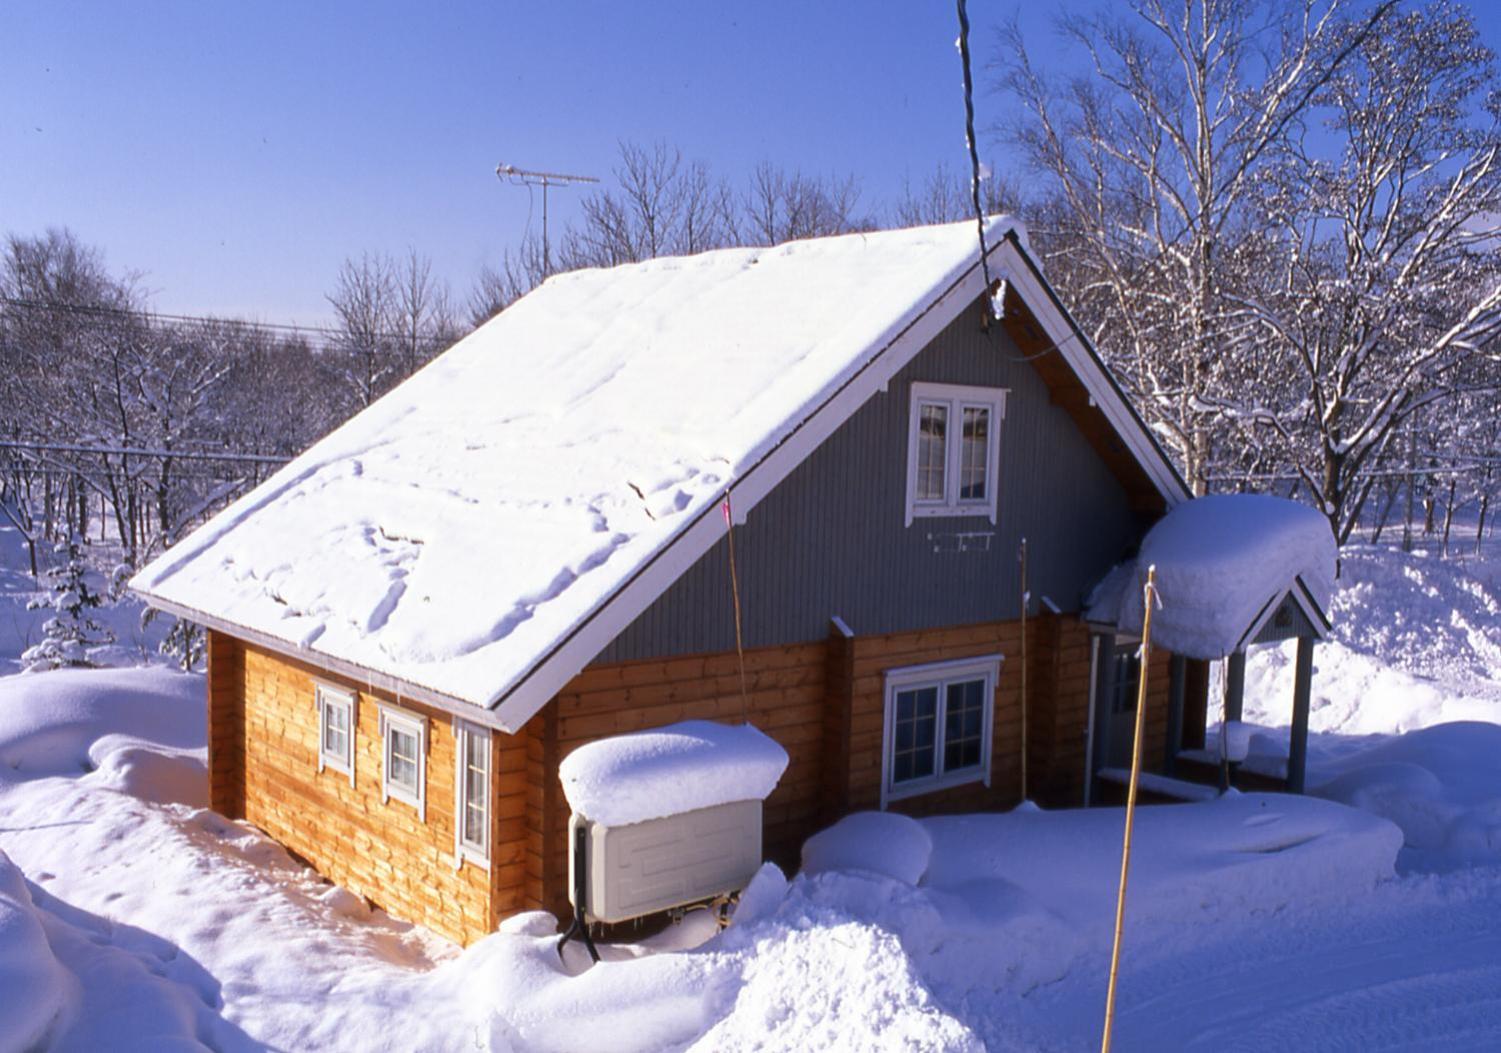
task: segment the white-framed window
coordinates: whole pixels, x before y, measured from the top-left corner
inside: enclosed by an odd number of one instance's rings
[[[985,515],[994,523],[997,517],[997,487],[1000,426],[1005,414],[1006,389],[914,382],[911,387],[907,480],[906,522],[909,526],[917,517]]]
[[[893,800],[972,782],[989,784],[995,694],[1002,657],[994,655],[887,670],[885,681],[882,806]]]
[[[455,860],[459,867],[466,860],[488,868],[490,856],[491,764],[491,731],[455,718],[454,729],[456,739]]]
[[[380,726],[382,741],[382,786],[383,804],[393,798],[411,805],[417,809],[420,820],[425,822],[425,805],[427,722],[425,718],[405,711],[381,707]]]
[[[315,701],[318,717],[318,772],[329,768],[347,775],[352,787],[355,780],[355,746],[357,723],[356,694],[350,690],[325,683],[315,683]]]

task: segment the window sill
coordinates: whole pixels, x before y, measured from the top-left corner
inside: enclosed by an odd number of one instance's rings
[[[988,772],[978,769],[973,769],[938,778],[931,778],[906,782],[888,787],[885,796],[887,802],[895,801],[924,795],[976,783],[989,784]]]
[[[478,850],[467,846],[461,846],[456,853],[455,862],[455,870],[462,870],[463,866],[467,863],[487,872],[490,870],[490,859]]]
[[[952,506],[947,505],[941,506],[931,505],[910,507],[907,512],[907,526],[911,526],[916,521],[921,519],[944,518],[985,518],[994,526],[997,522],[997,512],[995,507],[987,503],[977,503]]]

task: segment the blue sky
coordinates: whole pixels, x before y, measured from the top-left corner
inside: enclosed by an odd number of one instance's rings
[[[508,3],[76,3],[7,3],[0,34],[0,231],[30,233],[61,224],[103,249],[112,268],[139,270],[158,310],[239,314],[268,321],[319,322],[341,259],[365,251],[423,251],[462,299],[478,267],[518,242],[528,218],[528,193],[494,178],[497,162],[609,177],[620,140],[665,140],[736,182],[761,159],[809,172],[855,174],[869,206],[884,203],[943,163],[965,165],[954,6],[942,0],[875,0],[863,3]],[[1020,6],[1012,0],[970,0],[979,63],[993,54],[994,26]],[[1047,52],[1052,4],[1021,4],[1022,28]],[[977,100],[982,127],[1003,119],[998,98],[982,93]],[[1491,44],[1501,43],[1501,15],[1477,3]],[[553,194],[554,218],[566,220],[581,191]]]

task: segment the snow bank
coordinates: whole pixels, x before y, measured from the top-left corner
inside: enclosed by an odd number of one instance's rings
[[[159,802],[206,803],[204,678],[159,667],[121,670],[60,670],[0,678],[0,782],[54,775],[89,773],[92,782]]]
[[[1291,501],[1262,494],[1210,495],[1184,503],[1171,510],[1147,532],[1132,571],[1112,573],[1093,591],[1086,616],[1091,620],[1117,624],[1127,631],[1139,631],[1143,622],[1142,589],[1149,567],[1155,565],[1161,606],[1153,615],[1153,645],[1193,658],[1219,658],[1233,650],[1267,604],[1281,598],[1300,577],[1321,609],[1328,610],[1336,568],[1337,549],[1326,519],[1316,510]]]
[[[1501,863],[1501,725],[1464,721],[1418,730],[1320,767],[1314,793],[1387,818],[1400,827],[1405,839],[1404,865],[1426,870],[1444,870],[1477,863]]]
[[[1347,901],[1393,875],[1401,831],[1385,820],[1325,800],[1273,794],[1228,794],[1211,802],[1142,808],[1137,811],[1128,910],[1132,922],[1179,925],[1197,916],[1204,920],[1276,911],[1293,904]],[[985,888],[982,882],[1000,880],[1019,890],[1090,938],[1097,937],[1113,923],[1123,814],[1119,808],[1055,812],[1016,811],[1008,814],[941,817],[922,820],[935,844],[924,886],[937,889]]]
[[[26,1051],[47,1048],[49,1036],[61,1029],[78,1004],[76,983],[54,954],[21,872],[4,853],[0,851],[0,1051]]]
[[[863,870],[887,876],[915,886],[926,872],[932,849],[931,838],[920,822],[898,813],[866,811],[852,814],[807,839],[802,850],[802,868],[805,873],[814,874],[832,870]]]
[[[679,534],[718,503],[727,486],[776,446],[976,263],[973,222],[727,250],[554,276],[236,502],[138,574],[131,586],[143,593],[481,705],[491,704]],[[999,218],[989,225],[992,246],[1017,224]]]
[[[559,773],[564,793],[573,811],[605,826],[625,825],[737,801],[766,799],[788,765],[788,754],[779,744],[749,724],[733,726],[706,721],[687,721],[661,728],[603,739],[579,747],[560,762]]]

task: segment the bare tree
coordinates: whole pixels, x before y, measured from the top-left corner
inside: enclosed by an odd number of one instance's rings
[[[1367,472],[1415,415],[1423,411],[1429,432],[1454,418],[1442,405],[1465,391],[1485,390],[1492,415],[1498,408],[1493,372],[1466,368],[1501,337],[1501,251],[1478,223],[1501,210],[1501,105],[1492,53],[1481,44],[1470,15],[1455,5],[1435,4],[1387,17],[1379,34],[1364,34],[1363,23],[1339,25],[1340,43],[1352,56],[1315,97],[1326,127],[1281,144],[1278,164],[1269,169],[1257,206],[1269,223],[1279,264],[1263,291],[1236,299],[1277,353],[1280,384],[1264,383],[1256,400],[1229,397],[1216,404],[1247,425],[1250,438],[1279,444],[1343,541],[1358,520],[1375,479]],[[1333,135],[1339,138],[1340,156],[1327,161],[1313,144]]]
[[[1172,447],[1196,492],[1205,490],[1219,419],[1205,400],[1234,382],[1224,369],[1229,333],[1222,298],[1233,279],[1226,269],[1259,167],[1306,111],[1313,97],[1391,4],[1381,4],[1352,32],[1338,31],[1338,15],[1351,0],[1140,0],[1124,15],[1116,9],[1061,19],[1064,37],[1090,57],[1091,70],[1060,87],[1040,71],[1014,22],[1002,35],[1002,85],[1020,105],[1001,132],[1046,180],[1056,239],[1042,251],[1079,296],[1076,305],[1112,366],[1137,397],[1154,429]]]
[[[625,142],[620,143],[621,164],[614,170],[619,190],[603,189],[585,197],[581,203],[582,219],[564,234],[559,258],[564,269],[591,266],[610,266],[663,256],[693,253],[733,243],[732,196],[727,187],[712,178],[704,164],[684,162],[681,151],[660,141],[649,147]]]
[[[395,267],[389,259],[379,254],[364,253],[358,261],[348,257],[340,268],[334,291],[326,296],[338,319],[339,334],[336,339],[343,361],[340,373],[348,394],[356,408],[367,406],[392,386],[400,373],[400,362],[393,335],[398,327],[399,293]]]
[[[907,227],[954,222],[973,218],[974,209],[970,177],[953,172],[946,164],[940,164],[915,188],[910,180],[904,180],[902,195],[891,209],[890,215],[894,226]],[[988,215],[1020,212],[1023,206],[1020,189],[995,173],[993,168],[982,168],[980,184],[982,210]]]
[[[844,233],[875,227],[874,220],[856,215],[860,194],[858,184],[853,176],[826,179],[806,176],[799,171],[789,172],[768,162],[761,162],[752,172],[747,190],[742,199],[742,240],[748,244],[773,245],[795,239]]]

